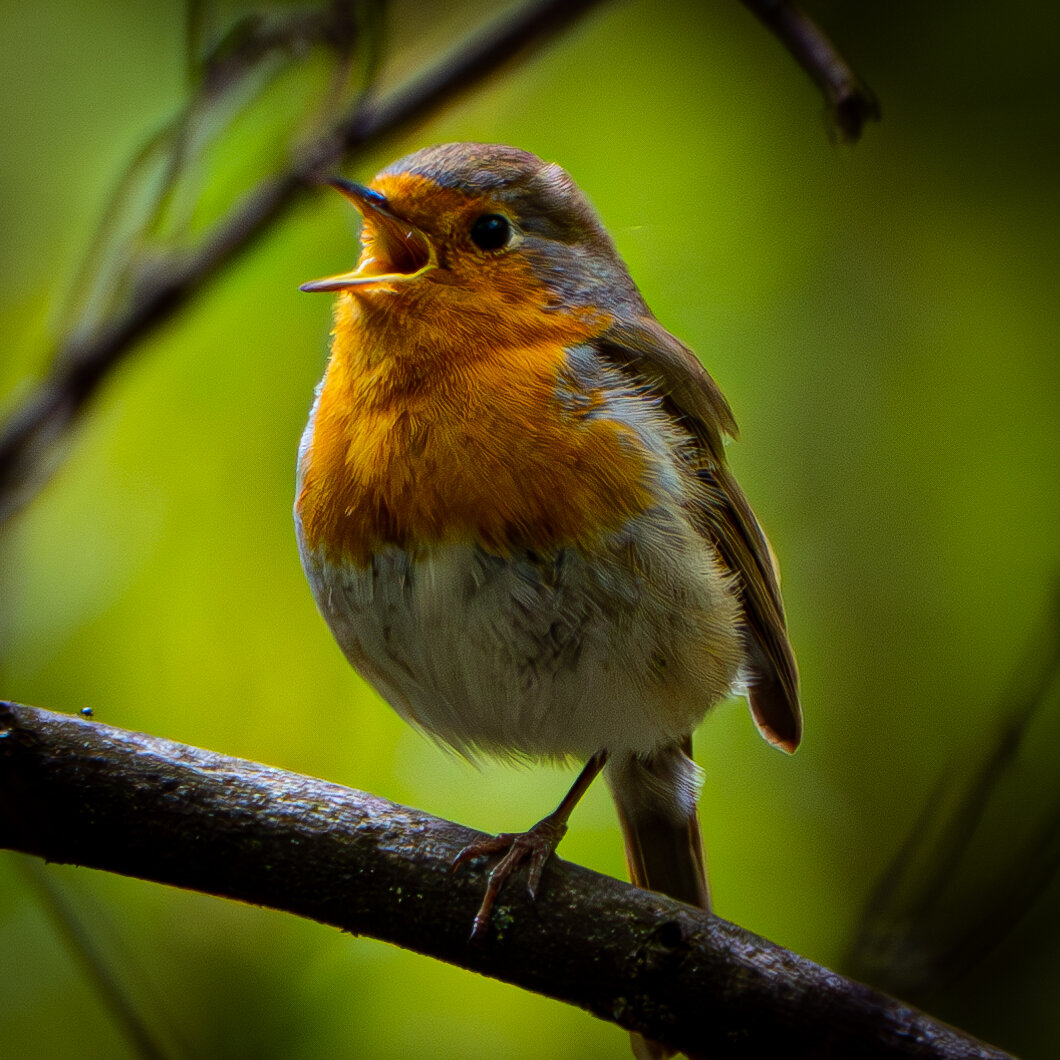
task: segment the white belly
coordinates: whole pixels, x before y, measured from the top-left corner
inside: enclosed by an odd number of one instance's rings
[[[394,546],[378,552],[367,569],[337,564],[307,550],[298,525],[303,564],[319,608],[350,662],[404,717],[464,754],[587,756],[604,747],[614,754],[645,752],[692,731],[709,707],[729,692],[741,663],[738,605],[710,547],[683,519],[656,509],[632,520],[625,531],[611,535],[589,557],[576,548],[561,548],[546,555],[524,552],[504,559],[467,544],[436,546],[414,557]]]

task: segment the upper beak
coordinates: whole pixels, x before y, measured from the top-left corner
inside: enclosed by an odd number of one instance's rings
[[[350,272],[305,283],[299,289],[306,292],[338,291],[360,286],[409,282],[435,267],[436,260],[433,248],[422,232],[392,212],[385,196],[372,188],[335,176],[327,182],[353,203],[365,220],[362,235],[363,253],[356,269]]]

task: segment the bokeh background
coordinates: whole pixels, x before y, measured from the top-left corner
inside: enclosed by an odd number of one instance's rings
[[[809,5],[881,97],[885,119],[851,149],[829,143],[815,89],[773,38],[736,2],[607,5],[528,64],[511,69],[348,170],[358,180],[416,146],[459,138],[511,142],[563,163],[594,200],[658,318],[699,352],[730,398],[743,434],[729,455],[779,554],[808,715],[804,747],[789,760],[759,740],[741,702],[720,706],[696,736],[705,774],[702,814],[718,913],[829,966],[849,969],[867,898],[943,776],[958,777],[996,741],[1015,679],[1039,640],[1058,570],[1060,231],[1057,7],[1035,2],[856,5],[824,0]],[[297,561],[290,516],[295,448],[326,353],[330,298],[298,293],[300,281],[349,267],[357,255],[356,216],[339,197],[321,191],[116,373],[81,428],[58,475],[0,538],[0,696],[60,711],[94,707],[96,719],[343,782],[489,831],[526,827],[554,805],[570,779],[561,769],[465,765],[404,726],[349,669],[316,613]],[[145,1020],[183,1055],[218,1057],[626,1057],[626,1034],[578,1011],[389,947],[279,914],[86,870],[49,867],[50,877]],[[103,205],[137,149],[182,106],[187,90],[183,7],[151,0],[0,2],[0,403],[9,412],[46,368]],[[1021,877],[1026,843],[1057,808],[1055,695],[991,797],[992,819],[972,855],[942,873],[969,925],[987,897],[1015,921],[996,948],[969,959],[963,975],[910,990],[931,1011],[1026,1057],[1053,1057],[1060,1034],[1060,889],[1053,883],[1025,910],[990,883],[999,866]],[[98,978],[62,939],[20,857],[0,857],[0,1056],[118,1057],[136,1054],[100,1000]],[[233,123],[222,148],[208,156],[182,222],[189,231],[275,160],[322,74],[307,60]],[[392,3],[383,44],[382,82],[396,84],[501,9],[485,4],[425,5]],[[622,876],[621,839],[603,786],[578,807],[562,856]],[[219,26],[251,6],[221,5]]]

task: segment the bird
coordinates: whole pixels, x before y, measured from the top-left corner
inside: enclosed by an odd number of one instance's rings
[[[507,879],[526,862],[531,896],[579,798],[602,771],[614,798],[632,883],[709,911],[710,901],[697,808],[701,774],[692,757],[692,732],[712,707],[735,692],[745,694],[757,729],[771,745],[794,753],[803,732],[798,680],[771,546],[726,461],[724,439],[738,434],[729,404],[698,358],[655,319],[592,204],[563,168],[516,147],[483,143],[449,143],[423,148],[387,166],[367,186],[337,176],[329,181],[362,214],[361,254],[354,270],[303,284],[302,291],[336,293],[330,354],[299,448],[294,516],[301,561],[319,610],[348,661],[405,720],[463,756],[585,763],[561,805],[526,832],[484,838],[461,852],[455,864],[498,853],[472,933],[487,932],[492,908]],[[670,1055],[660,1046],[634,1038],[638,1056]]]

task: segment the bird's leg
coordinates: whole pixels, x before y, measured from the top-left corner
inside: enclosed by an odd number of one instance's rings
[[[590,758],[557,808],[524,833],[506,833],[472,842],[458,854],[451,865],[454,870],[466,862],[481,856],[505,851],[504,856],[489,873],[485,895],[475,918],[471,934],[474,938],[488,925],[495,900],[507,879],[524,861],[529,860],[528,890],[532,899],[536,897],[536,892],[545,863],[566,833],[569,815],[607,762],[607,750],[600,750]]]

